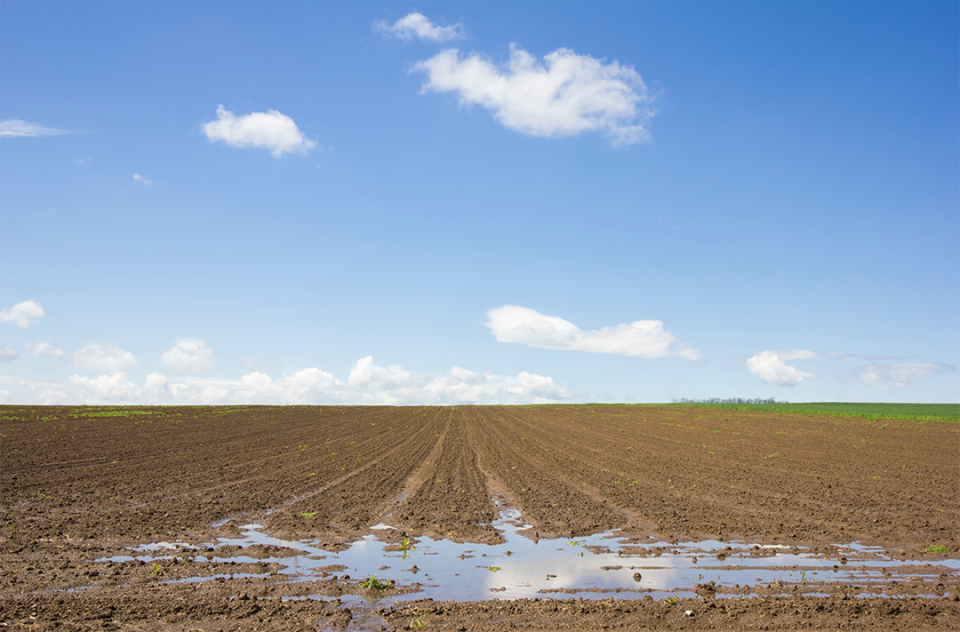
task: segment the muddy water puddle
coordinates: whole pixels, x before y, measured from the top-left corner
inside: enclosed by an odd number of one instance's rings
[[[864,596],[897,596],[899,586],[918,582],[952,592],[960,581],[960,561],[945,559],[933,563],[889,558],[882,550],[856,545],[838,545],[829,556],[794,547],[753,545],[712,541],[673,543],[654,541],[636,543],[614,532],[568,539],[537,539],[515,509],[503,509],[493,525],[502,535],[505,543],[493,545],[464,543],[420,537],[404,547],[380,540],[377,535],[393,528],[383,524],[373,525],[370,534],[336,553],[323,549],[318,541],[286,541],[263,533],[259,524],[240,525],[240,536],[196,547],[183,543],[156,543],[136,548],[133,556],[118,556],[97,561],[151,561],[174,557],[202,564],[267,564],[280,569],[262,573],[235,573],[231,578],[280,578],[287,582],[305,582],[332,576],[360,580],[375,576],[416,592],[390,596],[390,601],[426,598],[461,601],[528,598],[622,598],[717,597],[764,594],[828,594],[832,585],[843,586],[842,591]],[[172,580],[178,583],[208,581],[225,575],[211,575]],[[224,546],[237,555],[217,555]],[[258,548],[256,556],[242,554],[250,547]],[[375,600],[377,591],[371,590],[367,596]]]

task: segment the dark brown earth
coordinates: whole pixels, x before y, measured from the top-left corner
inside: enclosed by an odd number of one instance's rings
[[[957,424],[647,406],[465,407],[211,407],[117,408],[3,406],[0,428],[0,626],[41,630],[234,630],[401,629],[419,620],[438,630],[561,629],[800,629],[939,630],[960,628],[958,575],[941,576],[936,585],[899,586],[903,598],[854,598],[855,590],[836,584],[822,590],[832,597],[794,596],[682,600],[527,600],[456,603],[423,601],[401,603],[376,613],[335,598],[364,593],[357,580],[330,572],[308,582],[291,583],[276,575],[254,581],[232,576],[238,573],[275,573],[275,565],[259,562],[194,564],[188,560],[100,562],[95,559],[129,554],[129,547],[165,540],[198,544],[238,533],[236,525],[256,520],[266,533],[287,539],[318,539],[331,551],[370,532],[369,527],[383,520],[410,535],[489,543],[501,538],[489,523],[498,517],[494,495],[517,507],[542,538],[580,536],[617,528],[640,543],[651,535],[672,542],[717,539],[829,549],[833,544],[856,542],[882,547],[892,557],[933,562],[944,557],[929,547],[947,547],[953,560],[960,549],[960,477]],[[227,577],[188,584],[163,584],[156,581],[214,575]],[[243,550],[243,555],[262,558],[284,554]],[[323,594],[333,600],[281,600]]]

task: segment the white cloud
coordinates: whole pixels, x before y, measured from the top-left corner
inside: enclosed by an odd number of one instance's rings
[[[126,351],[115,345],[104,345],[97,343],[91,343],[86,345],[72,355],[73,360],[75,364],[89,367],[117,372],[121,369],[131,367],[137,364],[136,357],[131,353]]]
[[[146,186],[151,186],[154,182],[143,177],[139,174],[133,174],[133,181],[141,183]]]
[[[786,363],[785,361],[810,359],[821,357],[821,354],[806,350],[779,351],[773,350],[766,350],[751,356],[746,362],[748,369],[772,386],[791,387],[806,383],[814,378],[814,374],[801,371]]]
[[[35,357],[44,356],[52,358],[57,358],[62,357],[65,355],[62,349],[47,342],[39,342],[39,343],[26,345],[27,347]]]
[[[697,360],[703,357],[700,351],[677,341],[675,337],[664,329],[662,320],[642,320],[594,330],[581,330],[572,323],[559,317],[547,316],[529,308],[507,305],[487,311],[487,324],[498,342],[517,343],[539,348],[582,351],[648,359],[678,356],[690,360]]]
[[[6,375],[0,375],[0,384],[12,385],[27,388],[34,391],[38,388],[59,388],[66,385],[60,382],[50,382],[43,380],[39,380]]]
[[[151,373],[146,377],[143,389],[145,393],[155,398],[169,396],[169,382],[167,378],[161,374],[157,373]]]
[[[45,127],[41,125],[20,120],[7,120],[5,121],[0,121],[0,137],[37,137],[70,134],[71,132],[67,130],[58,129]]]
[[[548,403],[570,398],[570,393],[554,382],[552,378],[524,372],[519,373],[516,377],[496,375],[488,373],[480,374],[454,366],[448,374],[432,378],[424,385],[423,390],[433,395],[433,399],[425,398],[429,402],[522,404],[531,403]],[[395,403],[407,403],[401,399]]]
[[[24,328],[28,328],[33,325],[37,324],[44,315],[44,311],[41,305],[32,299],[17,304],[10,308],[0,310],[0,322],[13,322],[17,327]]]
[[[510,60],[505,68],[499,68],[475,52],[462,59],[457,49],[445,50],[431,59],[417,63],[412,69],[427,74],[428,78],[421,91],[456,92],[461,105],[478,105],[489,110],[498,121],[510,130],[537,137],[557,137],[575,135],[584,131],[603,131],[618,144],[630,144],[649,140],[647,124],[654,114],[653,100],[639,74],[631,66],[621,66],[616,60],[610,63],[563,48],[546,55],[543,63],[515,45],[511,45]]]
[[[57,390],[44,390],[40,392],[39,397],[42,404],[47,405],[61,404],[69,401],[69,395],[63,391]]]
[[[305,153],[309,150],[318,146],[316,142],[307,139],[291,118],[274,110],[249,114],[237,117],[220,104],[217,109],[217,120],[205,123],[201,128],[210,141],[221,141],[229,146],[239,148],[250,147],[268,149],[275,158],[279,158],[285,153]]]
[[[12,346],[6,345],[0,348],[0,363],[11,362],[19,358],[19,354]]]
[[[65,384],[0,375],[0,385],[12,387],[13,399],[22,403],[93,403],[119,401],[141,404],[212,404],[235,403],[264,404],[371,404],[394,405],[421,404],[517,404],[552,403],[570,399],[572,395],[550,377],[523,372],[513,376],[479,373],[456,367],[441,375],[422,375],[397,367],[380,367],[368,356],[357,361],[346,383],[319,368],[311,367],[277,377],[254,371],[237,379],[190,376],[169,378],[159,373],[150,373],[141,386],[127,378],[123,372],[115,371],[95,378],[73,375]]]
[[[920,378],[934,373],[957,370],[956,366],[936,362],[918,361],[884,364],[879,364],[864,366],[857,370],[856,374],[860,381],[879,390],[895,391],[902,387],[911,385]]]
[[[69,377],[70,383],[80,387],[92,394],[96,400],[119,401],[139,400],[142,392],[135,384],[125,379],[125,373],[117,372],[110,375],[102,375],[93,379],[77,375]]]
[[[379,367],[374,364],[372,356],[368,356],[357,361],[354,369],[348,375],[348,385],[356,387],[378,390],[399,388],[409,385],[413,378],[412,374],[398,367]]]
[[[206,346],[204,342],[196,340],[182,340],[159,356],[162,363],[169,368],[182,373],[198,373],[208,370],[213,367],[212,358],[212,350]]]
[[[382,33],[388,36],[407,41],[417,38],[437,42],[442,42],[454,39],[462,39],[467,35],[462,24],[458,23],[451,26],[441,27],[434,24],[425,16],[417,12],[413,12],[398,20],[392,25],[382,20],[373,23],[374,31]]]

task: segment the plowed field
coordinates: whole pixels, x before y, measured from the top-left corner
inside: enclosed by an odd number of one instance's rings
[[[237,525],[258,522],[265,533],[288,540],[311,540],[333,550],[363,536],[378,522],[395,527],[382,538],[427,537],[492,544],[502,537],[490,524],[499,514],[493,499],[518,509],[539,538],[583,536],[613,529],[640,543],[652,535],[669,542],[717,540],[823,548],[850,541],[881,547],[892,556],[936,560],[931,545],[960,551],[960,475],[957,424],[766,413],[663,406],[452,407],[181,407],[123,408],[3,406],[0,509],[0,623],[32,629],[282,629],[365,628],[350,606],[329,601],[283,601],[266,597],[357,594],[357,578],[333,577],[308,589],[277,585],[251,598],[233,574],[265,571],[266,564],[248,560],[205,565],[204,573],[229,575],[221,580],[176,584],[156,580],[199,575],[168,561],[157,567],[94,561],[129,552],[129,547],[163,541],[199,543],[238,533]],[[425,611],[433,629],[505,629],[513,624],[548,630],[571,626],[655,629],[797,629],[846,623],[854,629],[947,629],[960,623],[955,574],[933,599],[859,599],[853,616],[849,601],[823,597],[775,597],[712,602],[710,616],[682,618],[683,606],[638,600],[609,602],[529,601],[456,604],[403,606],[382,614],[397,630]]]

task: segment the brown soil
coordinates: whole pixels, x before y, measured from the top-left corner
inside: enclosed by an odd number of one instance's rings
[[[945,578],[948,589],[919,586],[913,594],[942,594],[937,598],[846,598],[842,587],[830,586],[831,597],[804,596],[682,600],[675,604],[641,599],[607,601],[529,600],[462,603],[422,601],[393,605],[371,624],[363,608],[334,601],[280,600],[284,597],[362,595],[357,579],[331,576],[294,584],[275,574],[254,580],[233,574],[275,572],[271,564],[163,560],[159,569],[136,561],[94,562],[101,558],[130,554],[128,547],[165,540],[196,544],[238,534],[236,525],[257,520],[265,533],[288,539],[320,540],[331,551],[367,533],[381,520],[412,536],[428,535],[461,541],[496,542],[500,536],[489,524],[499,514],[490,497],[504,497],[542,537],[586,535],[617,528],[640,543],[652,535],[670,541],[733,540],[824,549],[850,541],[883,547],[892,556],[931,562],[944,556],[927,551],[932,544],[948,547],[954,560],[960,547],[960,469],[956,464],[960,425],[674,407],[576,406],[550,407],[222,407],[119,408],[3,406],[0,428],[0,625],[25,629],[264,630],[403,628],[421,616],[432,630],[498,630],[521,625],[534,629],[626,627],[630,629],[801,629],[814,628],[939,630],[960,627],[955,574]],[[157,584],[158,574],[165,579],[219,575],[227,577],[189,584]],[[235,551],[253,559],[278,555],[277,551]]]

